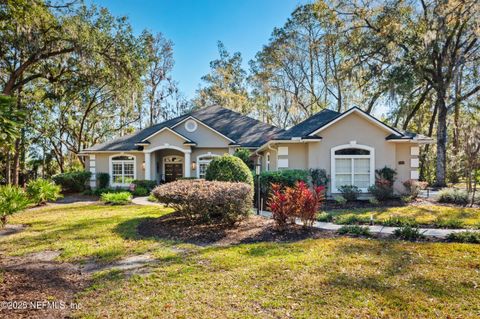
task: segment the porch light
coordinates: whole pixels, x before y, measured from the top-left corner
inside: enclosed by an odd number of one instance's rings
[[[146,166],[145,165],[145,161],[143,161],[142,164],[142,170],[146,171],[145,170]]]
[[[196,170],[196,161],[192,161],[192,162],[191,166],[192,170]]]
[[[261,164],[256,164],[255,167],[255,172],[257,176],[260,175],[261,171]]]

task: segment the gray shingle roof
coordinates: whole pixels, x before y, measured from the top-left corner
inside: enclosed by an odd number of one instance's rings
[[[342,114],[342,113],[327,109],[321,111],[308,118],[302,122],[283,132],[277,135],[274,139],[290,139],[294,137],[307,137],[308,135],[316,130]]]
[[[210,106],[210,107],[199,109],[167,121],[152,126],[136,132],[132,134],[99,144],[93,146],[83,151],[128,151],[141,149],[136,144],[158,131],[166,127],[170,128],[190,116],[195,118],[234,141],[232,144],[238,144],[245,147],[257,147],[263,144],[270,139],[276,134],[283,132],[283,130],[230,110],[217,106]]]

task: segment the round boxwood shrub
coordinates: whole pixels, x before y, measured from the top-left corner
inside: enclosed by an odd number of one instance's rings
[[[215,157],[210,163],[207,169],[206,174],[206,180],[211,181],[241,182],[247,183],[253,187],[253,177],[251,172],[247,165],[243,162],[240,158],[226,154],[220,157]]]

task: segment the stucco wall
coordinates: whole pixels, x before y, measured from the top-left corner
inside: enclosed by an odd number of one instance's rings
[[[95,159],[96,173],[107,173],[111,175],[109,165],[109,160],[111,156],[116,155],[123,155],[134,156],[136,159],[136,179],[144,179],[145,174],[142,168],[142,164],[144,160],[144,154],[140,152],[113,152],[111,153],[95,153]]]
[[[217,148],[221,148],[228,147],[231,141],[223,137],[214,131],[197,121],[197,129],[193,132],[188,132],[185,128],[184,122],[173,128],[175,131],[179,133],[197,143],[197,147]]]
[[[168,130],[165,130],[161,132],[148,139],[151,145],[145,146],[145,150],[150,150],[154,149],[159,146],[172,146],[177,147],[183,149],[190,149],[190,146],[185,146],[184,144],[185,140],[181,137],[174,133]]]

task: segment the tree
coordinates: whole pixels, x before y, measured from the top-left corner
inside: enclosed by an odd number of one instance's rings
[[[226,49],[222,42],[218,41],[218,49],[220,58],[209,63],[212,72],[202,77],[202,81],[207,85],[199,89],[193,104],[197,107],[202,107],[214,105],[218,105],[224,107],[246,114],[251,111],[251,107],[249,100],[246,82],[246,72],[242,67],[242,58],[240,53],[236,52],[231,55]]]
[[[173,52],[173,43],[165,38],[161,33],[153,35],[148,32],[144,32],[143,36],[147,53],[148,65],[145,77],[146,95],[148,106],[149,119],[148,124],[150,127],[161,120],[165,120],[176,115],[182,111],[182,104],[179,111],[173,104],[180,102],[182,98],[179,94],[177,86],[173,80],[171,74],[174,65]]]
[[[414,75],[425,82],[435,93],[435,101],[437,132],[436,183],[440,186],[446,185],[447,125],[448,110],[455,104],[477,94],[480,89],[478,82],[469,91],[458,96],[451,96],[452,86],[462,67],[474,67],[479,58],[479,52],[477,24],[479,17],[479,2],[474,0],[464,1],[450,0],[446,1],[434,0],[429,2],[423,1],[394,1],[382,2],[366,1],[362,7],[351,1],[340,1],[335,10],[345,19],[347,27],[346,32],[350,43],[363,43],[364,45],[357,47],[357,54],[370,61],[380,61],[379,65],[402,66],[411,70]]]

